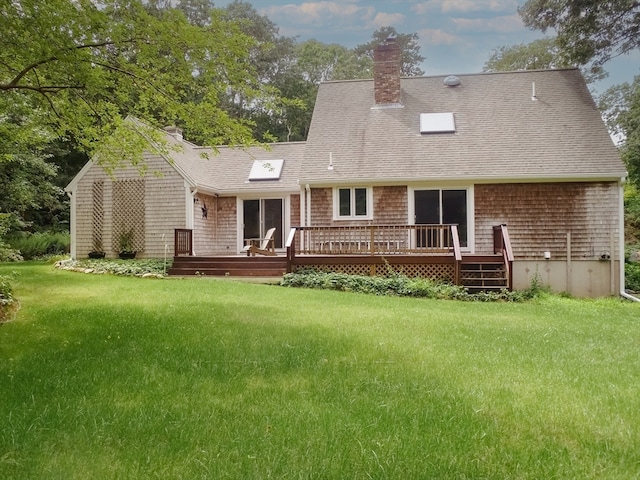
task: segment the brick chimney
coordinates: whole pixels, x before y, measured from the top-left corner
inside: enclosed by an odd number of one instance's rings
[[[385,43],[377,46],[374,51],[374,93],[376,105],[397,105],[401,104],[401,91],[400,87],[401,61],[400,48],[395,42],[395,38],[388,38]]]

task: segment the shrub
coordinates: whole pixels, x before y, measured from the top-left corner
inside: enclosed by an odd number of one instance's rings
[[[390,296],[405,296],[423,298],[474,301],[496,301],[519,302],[535,298],[541,294],[542,290],[537,282],[533,282],[528,290],[511,292],[505,289],[493,292],[470,293],[463,287],[444,282],[439,282],[423,278],[410,278],[406,276],[397,274],[386,277],[351,275],[339,273],[306,270],[295,273],[286,274],[281,282],[281,286],[324,289]]]
[[[52,255],[57,255],[62,254],[68,251],[70,243],[69,234],[60,232],[42,232],[40,233],[15,235],[8,238],[8,242],[13,249],[19,251],[24,259],[32,259],[41,258]]]
[[[10,277],[4,276],[0,276],[0,322],[7,320],[11,310],[15,303],[15,299],[13,295],[13,290]]]
[[[95,260],[88,259],[86,260],[65,260],[57,262],[56,266],[61,269],[83,271],[83,272],[99,274],[110,274],[124,276],[141,276],[146,275],[163,276],[165,272],[165,265],[164,260],[158,259],[124,260],[105,260],[107,259]],[[169,261],[166,265],[167,271],[171,264]]]
[[[634,292],[640,292],[640,263],[625,263],[625,288]]]

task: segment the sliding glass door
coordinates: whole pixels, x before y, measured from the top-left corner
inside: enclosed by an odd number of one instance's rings
[[[250,199],[243,201],[243,235],[244,239],[253,238],[263,238],[268,229],[275,227],[274,238],[275,248],[282,248],[284,243],[283,241],[284,213],[284,203],[283,199]]]

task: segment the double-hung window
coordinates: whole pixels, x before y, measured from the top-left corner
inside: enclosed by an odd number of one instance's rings
[[[348,188],[336,188],[334,191],[334,218],[347,220],[350,219],[372,219],[372,189],[365,187],[352,187]]]

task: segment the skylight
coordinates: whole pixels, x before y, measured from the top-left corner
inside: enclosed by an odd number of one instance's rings
[[[454,132],[456,131],[455,126],[454,114],[450,112],[445,113],[426,113],[420,114],[420,133],[443,133]]]
[[[279,180],[285,159],[277,159],[275,160],[255,160],[252,166],[249,176],[249,180],[255,181],[256,180]]]

